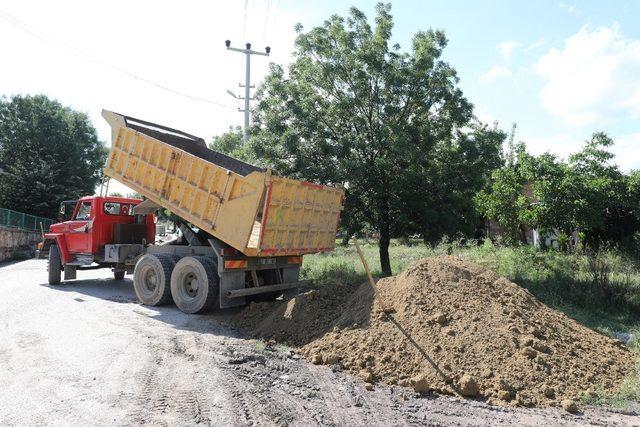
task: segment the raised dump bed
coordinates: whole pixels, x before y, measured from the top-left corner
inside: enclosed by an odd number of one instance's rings
[[[257,167],[209,149],[202,139],[174,129],[103,110],[102,115],[112,127],[112,142],[104,172],[108,176],[117,180],[159,205],[248,256],[273,256],[300,255],[334,250],[335,237],[344,196],[342,189],[282,177],[270,170]]]

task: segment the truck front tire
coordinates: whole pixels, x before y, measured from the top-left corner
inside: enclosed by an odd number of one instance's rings
[[[57,285],[61,283],[61,276],[62,266],[60,252],[58,246],[54,244],[50,246],[49,250],[48,263],[48,283],[51,285]]]
[[[152,306],[156,306],[166,304],[171,301],[171,295],[170,278],[176,262],[175,258],[169,255],[161,254],[146,254],[141,257],[136,264],[133,277],[134,289],[138,300],[143,304]]]
[[[185,257],[179,260],[175,267],[171,276],[171,293],[176,304],[181,311],[189,314],[202,313],[212,309],[218,300],[219,290],[219,277],[216,271],[216,265],[211,259],[201,256],[194,257]]]

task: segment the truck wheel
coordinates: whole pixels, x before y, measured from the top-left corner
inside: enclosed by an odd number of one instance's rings
[[[125,271],[123,270],[115,270],[114,273],[114,280],[123,280],[125,276]]]
[[[134,271],[133,280],[135,293],[139,301],[143,304],[153,306],[162,305],[170,302],[171,296],[170,278],[175,264],[175,259],[169,255],[159,254],[146,254],[137,261]]]
[[[61,283],[61,276],[62,266],[60,253],[57,245],[51,245],[49,249],[48,264],[48,283],[51,285],[56,285]]]
[[[171,276],[171,293],[176,304],[181,311],[191,314],[201,313],[213,308],[218,299],[219,289],[219,277],[216,271],[216,266],[215,262],[208,258],[201,256],[195,257],[185,257],[179,260],[175,267]]]

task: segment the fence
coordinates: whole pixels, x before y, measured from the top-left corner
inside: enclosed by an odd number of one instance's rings
[[[50,219],[26,214],[8,209],[0,208],[0,226],[16,228],[26,230],[41,231],[40,225],[42,222],[42,228],[46,233],[49,229],[49,226],[55,222]]]

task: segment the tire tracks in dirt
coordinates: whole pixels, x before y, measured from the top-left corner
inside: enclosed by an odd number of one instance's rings
[[[164,344],[154,339],[149,346],[149,352],[152,356],[138,375],[138,388],[132,393],[133,405],[126,417],[137,424],[148,424],[171,425],[176,423],[183,424],[212,424],[211,408],[217,406],[209,402],[212,384],[207,381],[208,375],[203,375],[198,366],[202,366],[215,371],[214,365],[200,359],[197,347],[199,342],[188,336],[171,335]],[[159,336],[153,338],[164,339]]]

